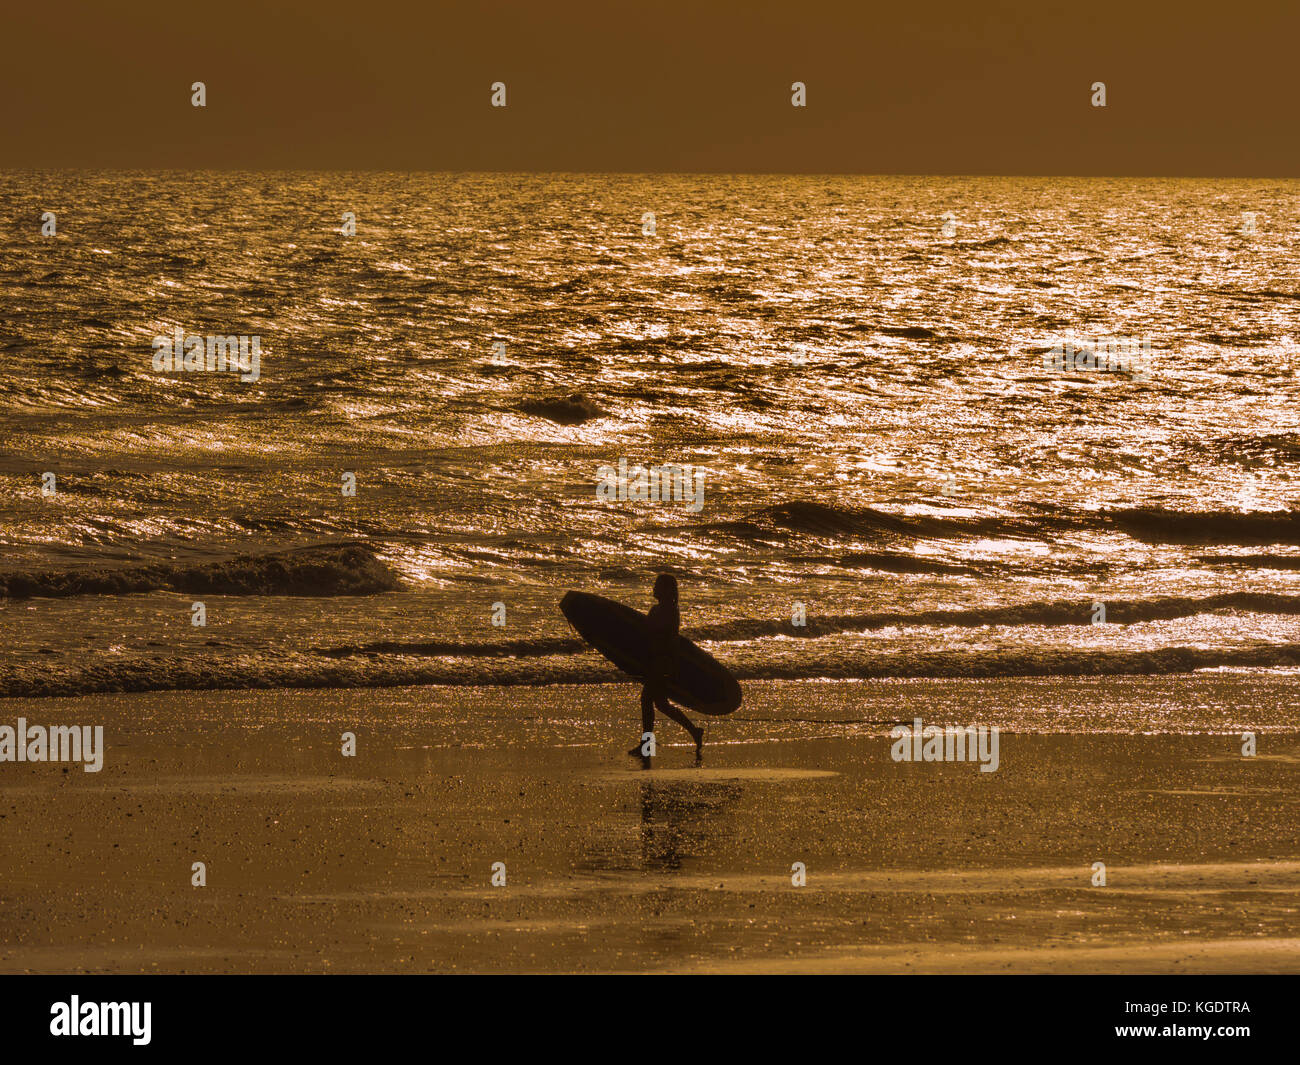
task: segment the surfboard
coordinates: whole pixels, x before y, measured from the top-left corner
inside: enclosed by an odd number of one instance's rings
[[[647,666],[645,650],[649,645],[651,632],[646,614],[613,600],[588,593],[570,591],[561,600],[560,609],[573,627],[588,643],[622,671],[637,679],[644,679]],[[734,676],[712,656],[684,637],[679,636],[677,677],[668,680],[667,691],[670,701],[686,709],[713,716],[729,714],[741,705],[742,693]]]

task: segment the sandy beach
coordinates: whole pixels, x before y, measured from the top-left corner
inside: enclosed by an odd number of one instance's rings
[[[88,774],[78,765],[9,763],[0,777],[0,912],[3,972],[1300,972],[1300,819],[1297,814],[1300,733],[1285,722],[1293,679],[1216,673],[1152,678],[751,684],[736,715],[713,721],[702,767],[663,723],[660,754],[648,772],[623,753],[636,735],[632,685],[146,693],[0,702],[0,723],[104,725],[104,769]],[[1000,768],[893,762],[887,729],[911,718],[1002,725]],[[1258,756],[1242,758],[1240,731],[1257,732]],[[1197,708],[1198,730],[1180,726],[1177,708]],[[1169,730],[1150,727],[1162,702],[1171,707]],[[356,733],[357,756],[341,756],[342,733]],[[193,862],[206,863],[206,887],[191,886]],[[807,886],[792,886],[792,866],[802,862]],[[1106,863],[1106,886],[1092,886],[1097,861]],[[504,863],[505,886],[491,884],[496,862]]]

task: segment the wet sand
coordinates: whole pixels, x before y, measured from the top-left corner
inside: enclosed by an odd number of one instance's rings
[[[623,754],[636,737],[636,691],[628,686],[178,693],[0,701],[0,723],[103,724],[107,743],[104,771],[87,775],[78,765],[0,763],[0,970],[7,972],[1300,972],[1300,732],[1286,724],[1295,678],[1249,679],[1229,674],[1068,682],[754,683],[733,719],[714,720],[702,768],[665,723],[648,773]],[[920,715],[1013,727],[1001,736],[1001,765],[909,764],[891,760],[888,725]],[[1111,731],[1055,732],[1036,725],[1026,706],[1077,720],[1090,698]],[[1160,703],[1199,708],[1202,728],[1142,735]],[[1239,730],[1259,730],[1259,757],[1241,758]],[[207,887],[191,887],[191,863],[207,863]],[[340,756],[340,735],[357,734],[357,758]],[[1107,886],[1092,887],[1093,862],[1107,864]],[[493,887],[493,863],[505,862],[506,886]],[[795,862],[806,865],[807,886],[791,885]]]

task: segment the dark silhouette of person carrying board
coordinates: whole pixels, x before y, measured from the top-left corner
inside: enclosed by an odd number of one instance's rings
[[[662,574],[657,577],[653,591],[656,602],[647,615],[650,633],[645,657],[648,663],[641,695],[642,734],[654,733],[655,709],[683,726],[695,742],[697,763],[702,759],[704,728],[694,725],[684,713],[669,703],[667,695],[668,681],[676,677],[680,619],[677,581],[671,574]],[[648,761],[642,743],[628,753]]]

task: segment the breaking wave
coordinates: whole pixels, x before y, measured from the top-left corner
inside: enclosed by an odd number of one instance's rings
[[[0,574],[0,598],[60,598],[87,595],[115,595],[160,591],[230,595],[293,596],[334,596],[367,595],[396,590],[402,586],[393,572],[364,544],[345,544],[311,547],[258,555],[239,555],[209,562],[142,565],[138,566]]]
[[[42,697],[108,693],[187,690],[338,689],[401,687],[422,685],[471,686],[528,686],[627,683],[629,679],[593,652],[579,658],[569,655],[532,659],[442,659],[422,661],[403,656],[366,656],[339,662],[318,657],[257,657],[191,662],[136,658],[61,670],[6,667],[0,670],[0,697]],[[732,671],[739,680],[788,679],[991,678],[1114,675],[1167,675],[1217,668],[1300,668],[1300,643],[1246,648],[1167,647],[1148,651],[1097,651],[1001,649],[951,653],[910,651],[874,654],[808,656],[753,665],[735,665]]]

